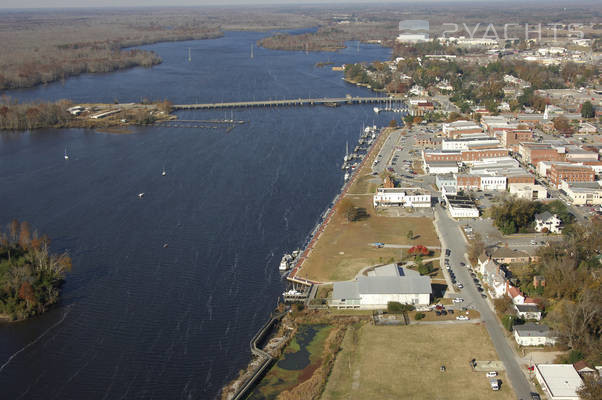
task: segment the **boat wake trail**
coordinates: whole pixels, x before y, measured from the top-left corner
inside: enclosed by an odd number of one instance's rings
[[[51,331],[62,323],[71,310],[71,304],[67,309],[63,315],[61,319],[51,326],[39,336],[34,340],[10,356],[6,362],[0,366],[0,374],[5,368],[5,367],[9,365],[13,359],[21,353],[37,343],[39,341]]]

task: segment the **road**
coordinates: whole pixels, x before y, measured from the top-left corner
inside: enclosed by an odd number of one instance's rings
[[[486,326],[499,358],[504,364],[509,379],[518,399],[526,399],[530,398],[531,387],[522,370],[512,349],[506,340],[505,335],[493,312],[477,290],[468,268],[459,266],[461,262],[469,263],[466,257],[466,243],[457,222],[450,218],[445,209],[437,205],[435,209],[442,247],[451,249],[450,263],[458,281],[464,284],[460,296],[465,299],[461,305],[466,307],[473,306],[480,312],[482,320]]]

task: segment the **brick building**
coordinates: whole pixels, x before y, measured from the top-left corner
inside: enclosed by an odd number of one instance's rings
[[[458,151],[451,151],[429,150],[423,150],[423,160],[427,163],[431,161],[455,161],[457,162],[462,161],[462,154]]]
[[[550,169],[549,173],[550,181],[558,188],[559,188],[563,180],[570,183],[575,182],[595,182],[595,175],[593,169],[587,166],[553,164]]]
[[[524,163],[535,166],[541,161],[564,161],[564,155],[560,153],[554,148],[550,144],[528,143],[519,143],[519,153],[521,156]]]
[[[461,161],[466,162],[479,161],[488,158],[497,158],[504,157],[508,156],[508,149],[497,148],[495,149],[469,150],[465,150],[461,152]]]
[[[477,175],[463,174],[459,174],[456,176],[457,186],[457,190],[479,190],[481,183],[481,177]]]

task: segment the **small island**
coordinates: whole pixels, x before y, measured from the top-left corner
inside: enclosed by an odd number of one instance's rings
[[[12,220],[7,229],[0,232],[0,320],[13,321],[23,320],[41,314],[58,301],[60,294],[60,288],[64,280],[64,273],[71,269],[71,259],[67,253],[57,255],[49,252],[49,240],[45,235],[39,236],[36,230],[32,232],[29,223]]]

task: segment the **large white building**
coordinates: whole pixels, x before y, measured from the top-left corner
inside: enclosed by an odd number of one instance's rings
[[[431,281],[428,276],[421,276],[418,272],[406,269],[395,264],[389,264],[384,266],[375,268],[366,275],[361,275],[354,280],[334,283],[332,297],[330,305],[334,307],[343,308],[376,309],[385,309],[389,302],[396,302],[415,305],[428,305],[432,294]]]
[[[570,183],[562,180],[561,188],[571,200],[573,205],[602,205],[602,187],[596,182]]]
[[[547,190],[544,186],[535,184],[516,183],[512,183],[508,185],[509,192],[519,198],[522,198],[530,200],[541,200],[546,199],[548,195]]]
[[[436,175],[441,174],[458,173],[459,169],[457,162],[449,161],[430,161],[425,164],[425,168],[428,174]]]
[[[469,197],[452,195],[442,191],[442,196],[446,203],[447,203],[447,207],[450,213],[451,217],[456,218],[479,218],[479,211],[476,207],[473,201],[468,198]]]
[[[442,131],[444,135],[448,137],[453,138],[462,134],[471,133],[482,133],[482,128],[478,125],[471,121],[459,120],[454,122],[442,124]]]
[[[522,325],[515,325],[513,328],[515,340],[520,346],[540,346],[553,345],[556,343],[556,339],[550,329],[545,325],[530,323],[526,323]]]
[[[431,194],[427,193],[415,188],[386,188],[382,187],[377,189],[377,193],[373,197],[373,206],[376,207],[400,206],[407,207],[431,207]]]
[[[542,389],[549,400],[580,400],[577,391],[583,383],[581,378],[575,369],[572,364],[536,364],[534,369],[535,375]]]
[[[484,146],[497,147],[500,145],[500,141],[498,139],[485,135],[476,133],[478,134],[465,134],[460,137],[456,139],[443,139],[441,149],[445,151],[465,150],[469,150],[472,146]]]

